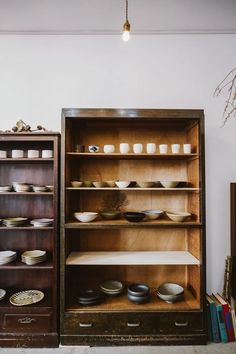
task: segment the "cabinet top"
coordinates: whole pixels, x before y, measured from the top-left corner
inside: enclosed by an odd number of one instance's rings
[[[204,110],[200,109],[128,109],[116,108],[112,109],[104,108],[95,108],[91,109],[85,108],[62,108],[62,119],[66,117],[89,118],[130,118],[135,119],[135,118],[164,119],[203,119],[204,115]]]
[[[21,137],[19,136],[26,137],[41,137],[48,136],[46,137],[55,136],[60,136],[60,132],[51,131],[35,132],[8,132],[0,131],[0,136],[12,136]]]

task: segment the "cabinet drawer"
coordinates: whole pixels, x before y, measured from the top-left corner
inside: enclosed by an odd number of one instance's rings
[[[14,332],[49,332],[52,327],[52,314],[5,314],[3,320],[3,328],[4,330],[8,330]]]
[[[203,313],[169,313],[164,315],[160,315],[159,325],[160,327],[160,332],[171,333],[181,333],[198,332],[203,330],[204,328],[204,322]]]
[[[91,314],[65,315],[64,328],[64,330],[66,334],[102,334],[111,333],[112,329],[111,323],[109,322],[110,318],[110,316],[105,314],[97,314],[95,313]]]

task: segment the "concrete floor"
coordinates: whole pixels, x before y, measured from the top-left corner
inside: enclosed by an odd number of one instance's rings
[[[206,346],[149,346],[112,347],[90,347],[74,346],[76,347],[60,346],[59,348],[51,349],[20,349],[4,348],[0,348],[0,353],[3,354],[53,354],[57,353],[62,354],[135,354],[155,354],[236,354],[236,342],[223,344],[224,343],[214,344],[210,344]]]

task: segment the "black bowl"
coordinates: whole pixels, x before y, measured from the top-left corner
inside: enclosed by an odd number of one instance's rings
[[[129,285],[127,290],[129,295],[138,297],[142,297],[146,296],[150,294],[150,289],[148,285],[144,284],[132,284],[130,285]]]
[[[123,213],[123,214],[126,220],[130,221],[131,222],[139,222],[143,220],[145,216],[145,214],[140,212],[127,212]]]
[[[144,296],[134,296],[128,293],[127,296],[130,301],[135,303],[140,304],[146,303],[150,301],[150,294],[148,294]]]
[[[100,291],[96,290],[89,289],[80,293],[78,297],[78,301],[81,302],[91,302],[99,300],[102,298],[102,293]]]

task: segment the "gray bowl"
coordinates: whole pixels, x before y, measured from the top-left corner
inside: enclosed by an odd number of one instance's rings
[[[182,300],[184,292],[184,288],[178,284],[174,283],[162,283],[157,289],[157,296],[168,303],[173,303]]]

